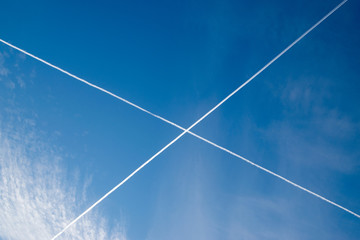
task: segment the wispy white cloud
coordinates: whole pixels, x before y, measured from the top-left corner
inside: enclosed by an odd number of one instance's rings
[[[1,77],[6,77],[9,73],[9,69],[7,67],[6,68],[4,64],[6,55],[5,53],[1,53],[0,51],[0,79],[1,81]]]
[[[360,127],[352,121],[350,117],[346,115],[346,113],[340,111],[334,102],[333,96],[337,86],[331,86],[330,80],[324,79],[300,78],[295,81],[293,80],[289,80],[286,86],[282,91],[281,96],[285,109],[287,115],[292,114],[292,116],[299,115],[311,118],[305,122],[315,125],[324,134],[333,137],[345,138],[352,137],[355,130],[356,130]]]
[[[360,154],[357,150],[349,150],[349,143],[353,141],[360,129],[360,125],[356,121],[352,119],[350,115],[339,108],[333,98],[333,93],[337,86],[332,86],[328,80],[324,79],[316,80],[309,78],[300,78],[298,79],[289,79],[287,84],[278,94],[283,105],[283,118],[272,123],[265,131],[265,135],[275,143],[278,147],[277,151],[280,157],[308,167],[321,167],[345,173],[350,173],[355,170],[359,166],[356,160]]]
[[[61,158],[49,147],[42,141],[38,139],[33,131],[16,131],[0,122],[0,239],[28,240],[51,239],[55,233],[72,220],[85,204],[83,199],[87,196],[84,187],[78,187],[82,184],[61,166]],[[95,210],[66,232],[60,239],[101,239],[126,240],[125,228],[120,224],[110,229],[108,220]]]

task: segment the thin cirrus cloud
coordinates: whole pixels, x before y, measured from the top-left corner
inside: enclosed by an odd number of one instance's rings
[[[61,158],[59,157],[40,140],[36,136],[34,132],[27,130],[15,130],[3,121],[0,125],[0,208],[1,215],[0,220],[0,239],[11,239],[18,240],[25,239],[29,240],[34,239],[50,239],[55,232],[73,218],[79,206],[84,203],[84,194],[79,194],[79,192],[86,193],[86,189],[79,187],[81,181],[76,181],[76,177],[71,177],[61,166]],[[65,233],[62,239],[101,239],[122,240],[126,240],[125,228],[119,224],[111,229],[108,223],[102,215],[98,212],[94,212],[84,219],[78,224]],[[73,178],[73,182],[68,180]]]
[[[4,66],[5,59],[6,55],[5,54],[0,52],[0,82],[4,76],[5,78],[9,73],[9,69]]]
[[[280,92],[280,99],[283,106],[283,114],[284,118],[274,122],[265,132],[267,136],[271,136],[279,147],[278,150],[282,158],[287,159],[291,159],[297,163],[311,167],[319,167],[333,170],[339,172],[350,174],[354,172],[358,166],[357,159],[360,153],[357,149],[352,149],[350,143],[355,141],[359,129],[359,125],[348,112],[343,111],[336,105],[340,104],[331,99],[331,94],[336,86],[331,87],[330,80],[325,79],[321,79],[312,83],[307,79],[299,78],[301,79],[288,80],[286,85]]]

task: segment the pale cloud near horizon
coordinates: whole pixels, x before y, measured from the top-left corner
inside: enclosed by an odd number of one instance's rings
[[[149,240],[158,239],[205,239],[210,240],[215,239],[219,239],[215,228],[214,228],[216,221],[212,218],[212,214],[209,208],[205,190],[209,186],[204,180],[210,178],[203,160],[201,156],[185,153],[180,157],[182,164],[170,167],[169,172],[157,177],[168,179],[159,186],[160,191],[158,193],[156,205],[150,227],[145,239]]]
[[[35,240],[50,239],[80,212],[85,205],[86,187],[78,187],[84,185],[61,166],[61,158],[49,147],[37,138],[35,133],[26,131],[16,132],[13,128],[11,131],[0,122],[0,239],[23,240]],[[94,239],[126,240],[125,228],[121,223],[110,229],[108,221],[97,211],[93,211],[63,234],[59,239]]]
[[[150,240],[155,239],[242,239],[250,240],[263,239],[273,240],[278,239],[349,239],[348,235],[337,229],[332,229],[337,223],[331,216],[338,210],[307,194],[262,173],[256,174],[256,171],[249,171],[248,167],[242,164],[235,166],[240,177],[235,179],[233,173],[225,177],[233,180],[233,187],[239,190],[229,192],[225,184],[218,184],[225,175],[214,175],[213,168],[221,169],[220,165],[230,160],[225,157],[220,159],[209,156],[205,153],[200,157],[183,154],[181,158],[183,165],[177,165],[165,178],[173,177],[160,187],[157,204],[148,234],[146,239]],[[267,185],[263,185],[265,180]]]

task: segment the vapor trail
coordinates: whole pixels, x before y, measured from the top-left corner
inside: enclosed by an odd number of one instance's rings
[[[190,132],[188,132],[192,135],[210,144],[215,147],[224,151],[248,163],[259,169],[264,171],[288,183],[312,195],[325,201],[326,202],[331,204],[353,215],[358,218],[360,218],[360,215],[336,203],[318,194],[313,192],[302,186],[295,183],[290,180],[263,167],[231,151],[221,146],[194,133]]]
[[[214,111],[246,85],[266,69],[279,58],[320,24],[344,4],[348,1],[344,0],[332,10],[298,38],[274,58],[262,68],[246,81],[226,97],[199,119],[188,128],[187,129],[181,128],[184,131],[164,147],[140,166],[121,182],[113,188],[97,201],[75,219],[56,235],[51,239],[53,240],[55,239],[75,223],[83,216],[87,213],[127,181],[134,175],[154,159],[194,127]],[[356,216],[360,219],[360,216],[349,210],[319,195],[299,185],[294,183],[287,179],[242,157],[228,150],[225,151],[249,163],[258,168],[291,184],[296,187],[313,195]],[[211,144],[223,150],[226,148],[222,148],[215,144]],[[171,121],[166,120],[167,123],[174,125]],[[140,109],[136,104],[131,104],[136,106]],[[152,114],[156,116],[160,118],[158,115]],[[205,140],[203,137],[199,139]],[[206,142],[211,143],[207,140]],[[86,83],[90,85],[87,81]]]
[[[80,218],[90,211],[97,205],[113,192],[127,181],[134,175],[169,147],[184,135],[184,134],[189,133],[194,136],[246,162],[276,177],[294,186],[343,210],[359,218],[360,216],[352,211],[313,192],[269,170],[237,154],[198,135],[190,131],[194,127],[241,89],[261,73],[302,39],[344,4],[348,1],[344,0],[331,11],[309,29],[286,48],[250,78],[235,90],[204,115],[188,128],[186,129],[166,119],[143,108],[111,92],[91,83],[56,66],[17,47],[1,39],[0,40],[3,43],[35,59],[42,62],[47,65],[64,73],[69,76],[74,78],[88,85],[114,97],[136,108],[157,118],[182,130],[183,132],[145,162],[121,182],[109,191],[102,197],[70,223],[62,230],[51,239],[54,240],[64,232],[72,225],[76,223]]]

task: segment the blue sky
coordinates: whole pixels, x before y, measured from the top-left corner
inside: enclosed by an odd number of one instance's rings
[[[0,38],[5,40],[184,127],[188,127],[257,71],[340,2],[331,0],[327,1],[152,1],[92,1],[85,4],[79,1],[5,1],[0,4]],[[68,223],[179,134],[179,130],[16,51],[1,43],[0,48],[0,201],[0,239],[50,239]],[[350,0],[291,50],[197,126],[194,132],[239,154],[355,212],[360,213],[360,128],[359,91],[360,61],[359,2]],[[100,204],[58,239],[360,239],[360,220],[349,214],[241,161],[187,134]]]

